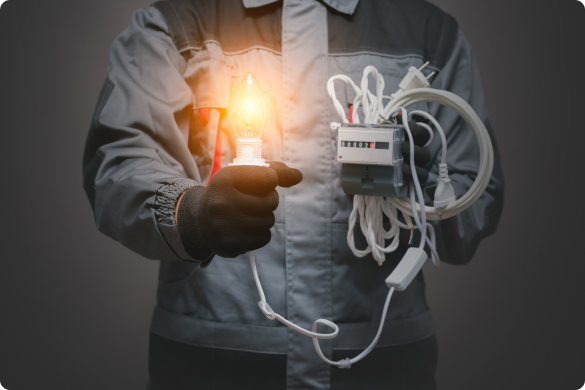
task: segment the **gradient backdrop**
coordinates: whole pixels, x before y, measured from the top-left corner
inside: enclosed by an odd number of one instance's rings
[[[158,265],[135,254],[95,230],[92,212],[81,186],[81,161],[84,142],[96,100],[107,69],[110,43],[130,22],[133,11],[149,4],[151,0],[8,0],[0,10],[0,151],[2,230],[0,252],[0,381],[8,390],[49,389],[142,389],[146,383],[149,321],[154,306]],[[585,241],[583,224],[585,132],[583,118],[585,107],[585,7],[576,0],[432,0],[456,18],[474,48],[483,79],[490,115],[500,148],[507,184],[505,209],[497,234],[484,241],[470,266],[426,267],[428,300],[433,311],[440,348],[439,388],[453,390],[531,389],[578,390],[585,382]]]

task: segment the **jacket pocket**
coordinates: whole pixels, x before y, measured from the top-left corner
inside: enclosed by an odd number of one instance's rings
[[[209,108],[209,107],[225,109],[228,108],[230,98],[231,80],[231,67],[227,59],[220,55],[209,51],[206,51],[195,56],[189,61],[189,65],[185,74],[185,78],[191,89],[194,97],[194,109]]]

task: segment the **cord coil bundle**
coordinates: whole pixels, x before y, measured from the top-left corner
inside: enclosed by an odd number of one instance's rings
[[[383,95],[385,83],[381,74],[371,65],[364,69],[360,88],[346,75],[337,75],[330,78],[327,84],[327,89],[337,112],[344,123],[349,123],[343,107],[335,96],[334,83],[338,79],[350,85],[356,94],[353,104],[352,123],[359,123],[358,109],[361,105],[365,124],[373,124],[398,112],[402,114],[404,129],[410,141],[410,164],[412,180],[409,186],[409,198],[395,198],[355,195],[349,221],[348,244],[356,257],[365,257],[370,251],[380,266],[385,261],[385,253],[393,252],[399,247],[399,229],[420,229],[421,240],[418,248],[412,252],[408,251],[403,259],[386,281],[390,288],[384,306],[379,328],[373,341],[362,353],[351,359],[347,358],[336,362],[325,358],[317,340],[335,338],[339,332],[338,326],[330,320],[317,319],[309,331],[289,321],[272,310],[266,300],[258,275],[254,253],[249,251],[250,263],[261,300],[258,304],[263,313],[271,320],[276,319],[295,330],[313,339],[313,345],[319,357],[326,363],[343,368],[350,368],[352,364],[364,358],[376,345],[381,335],[390,301],[395,289],[403,290],[426,261],[425,244],[430,248],[433,264],[439,264],[434,228],[427,220],[439,220],[457,215],[473,204],[484,193],[492,174],[494,158],[492,144],[486,127],[468,103],[453,93],[432,89],[425,76],[421,72],[428,63],[420,69],[412,67],[399,85],[399,90],[390,96]],[[406,108],[421,102],[439,103],[457,112],[471,128],[479,145],[479,172],[472,186],[463,196],[456,200],[450,181],[446,162],[447,142],[443,130],[437,121],[427,113],[419,110],[408,113]],[[439,184],[435,193],[434,207],[424,205],[424,198],[415,168],[414,157],[414,141],[407,121],[415,114],[426,117],[439,133],[442,144],[442,155],[439,167]],[[359,213],[360,226],[369,246],[363,251],[355,247],[353,230]],[[371,73],[376,81],[376,95],[368,90],[368,78]],[[332,328],[333,333],[317,333],[318,323]],[[433,141],[433,132],[430,126],[422,122],[417,124],[429,131],[430,139],[425,146]],[[389,218],[391,226],[387,232],[383,226],[383,214]],[[397,211],[402,211],[406,224],[399,221]],[[342,124],[332,123],[331,128],[335,131]],[[392,239],[391,244],[384,248],[386,239]],[[383,100],[389,100],[387,106],[383,105]],[[422,204],[416,202],[417,197]],[[400,274],[394,278],[395,273]]]
[[[398,246],[399,228],[410,229],[420,227],[412,224],[409,218],[425,214],[426,220],[439,220],[455,216],[473,204],[485,190],[492,175],[494,158],[491,140],[486,128],[471,106],[460,97],[448,91],[432,89],[420,71],[428,64],[419,69],[411,67],[408,74],[400,84],[400,89],[391,96],[383,95],[385,83],[382,75],[372,66],[368,66],[364,70],[360,88],[346,75],[331,76],[327,84],[327,89],[337,112],[344,123],[349,123],[342,105],[336,97],[334,86],[334,82],[338,80],[349,84],[357,94],[353,102],[352,123],[360,123],[358,109],[361,105],[364,115],[364,123],[373,124],[400,111],[404,118],[410,119],[414,115],[419,115],[428,119],[440,134],[442,145],[442,155],[439,167],[439,188],[443,189],[443,184],[450,186],[446,161],[447,145],[445,134],[438,122],[430,114],[419,110],[408,113],[406,108],[418,103],[429,102],[441,104],[454,110],[463,118],[473,131],[479,146],[479,171],[474,183],[462,197],[447,205],[438,207],[424,206],[422,211],[420,204],[406,198],[382,198],[356,195],[349,223],[348,244],[356,257],[362,257],[372,252],[374,258],[380,265],[384,260],[384,254],[394,251]],[[368,247],[362,251],[355,248],[353,229],[359,212],[360,218],[360,227],[368,242]],[[434,233],[431,225],[427,223],[432,237],[426,241],[433,252],[433,262],[439,261],[434,246]],[[376,96],[368,90],[368,79],[371,73],[376,81]],[[391,221],[391,230],[385,231],[382,226],[382,211]],[[396,217],[396,210],[401,210],[408,225],[399,222]],[[431,136],[426,146],[433,140],[433,131],[427,124],[421,122],[417,125],[427,128]],[[388,247],[384,247],[384,239],[394,239]],[[407,120],[403,120],[406,133],[410,134]],[[336,130],[342,124],[332,123],[332,130]],[[383,100],[389,100],[387,106],[383,105]],[[417,194],[419,199],[424,199],[421,193]],[[435,194],[435,204],[439,200]],[[413,181],[416,189],[417,180]],[[413,169],[413,179],[416,174]]]

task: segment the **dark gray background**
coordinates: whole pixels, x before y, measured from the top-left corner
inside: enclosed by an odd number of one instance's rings
[[[81,160],[84,141],[97,97],[108,66],[108,51],[113,38],[129,24],[133,11],[151,2],[144,0],[9,0],[0,11],[0,131],[2,240],[0,250],[0,382],[10,390],[35,389],[141,389],[146,382],[149,321],[154,306],[158,264],[136,255],[96,231],[88,201],[81,187]],[[427,268],[428,299],[433,311],[440,348],[438,382],[441,389],[543,389],[578,390],[585,380],[585,302],[583,230],[583,152],[585,141],[583,120],[585,81],[585,7],[575,0],[536,1],[532,0],[436,0],[432,1],[456,17],[475,50],[485,88],[488,107],[500,148],[507,182],[505,209],[497,234],[484,241],[470,266]]]

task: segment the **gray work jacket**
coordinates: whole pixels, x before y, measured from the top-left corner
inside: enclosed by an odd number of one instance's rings
[[[393,93],[410,66],[420,67],[426,60],[437,74],[431,86],[453,92],[467,100],[489,127],[480,78],[471,49],[454,19],[431,4],[418,0],[285,0],[281,2],[261,0],[165,0],[135,12],[131,26],[112,43],[110,67],[93,118],[84,156],[84,186],[93,208],[98,229],[144,257],[161,261],[158,297],[151,332],[197,346],[288,355],[287,383],[289,389],[329,388],[330,369],[315,353],[310,339],[262,315],[247,255],[232,259],[214,258],[207,268],[185,260],[210,260],[214,255],[203,249],[199,259],[191,259],[183,247],[172,216],[178,195],[193,185],[206,185],[211,172],[216,144],[220,147],[222,168],[234,159],[236,134],[233,123],[234,95],[243,76],[250,71],[257,77],[266,101],[268,122],[264,135],[263,157],[302,170],[304,181],[290,189],[278,188],[280,201],[270,243],[256,252],[258,269],[269,304],[278,313],[308,329],[317,318],[327,318],[340,325],[339,337],[320,343],[326,357],[334,350],[364,349],[374,338],[388,289],[384,282],[405,252],[403,245],[380,266],[370,256],[355,258],[346,241],[352,198],[341,191],[339,166],[335,158],[335,134],[330,129],[330,121],[339,121],[325,87],[329,76],[347,74],[359,85],[364,66],[373,65],[386,77],[385,94]],[[494,174],[487,191],[474,205],[455,218],[435,224],[441,260],[456,264],[468,263],[482,239],[495,231],[503,203],[503,179],[497,151]],[[404,292],[395,292],[378,347],[416,342],[433,334],[431,317],[425,299],[425,285],[421,272]],[[478,168],[478,151],[472,131],[454,112],[434,104],[420,105],[441,123],[447,135],[449,172],[458,197],[471,186]],[[433,156],[430,178],[425,189],[429,203],[436,184],[440,146],[439,136],[429,145]],[[341,84],[335,86],[342,105],[353,101],[354,91]],[[366,245],[361,232],[355,233],[359,248]]]

